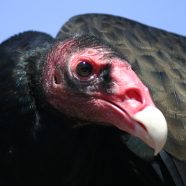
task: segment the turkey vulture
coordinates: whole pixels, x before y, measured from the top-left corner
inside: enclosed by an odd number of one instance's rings
[[[186,111],[186,38],[178,35],[144,25],[121,17],[99,14],[86,14],[71,18],[60,30],[55,39],[46,33],[31,31],[18,34],[1,43],[0,48],[0,132],[0,184],[4,186],[41,185],[81,186],[104,185],[120,186],[149,185],[155,186],[168,185],[186,186]]]

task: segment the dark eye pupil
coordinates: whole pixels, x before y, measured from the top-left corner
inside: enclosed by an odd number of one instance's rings
[[[87,77],[91,75],[93,68],[91,64],[85,61],[83,61],[79,63],[76,68],[76,72],[79,76],[83,77]]]

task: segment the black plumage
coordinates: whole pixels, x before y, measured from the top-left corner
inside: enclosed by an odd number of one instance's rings
[[[71,118],[51,107],[43,93],[41,76],[46,59],[53,46],[60,41],[75,35],[81,35],[85,32],[95,35],[111,45],[125,58],[130,58],[130,61],[144,82],[148,74],[150,74],[150,79],[146,80],[147,85],[157,83],[156,87],[150,87],[155,100],[167,113],[168,121],[172,121],[171,126],[178,121],[184,125],[184,119],[185,117],[183,108],[185,104],[184,97],[185,97],[184,86],[185,76],[183,72],[185,65],[185,56],[182,55],[185,49],[185,38],[159,30],[144,26],[140,24],[112,16],[102,15],[87,15],[73,18],[70,22],[65,25],[59,33],[56,40],[47,34],[36,32],[26,32],[12,37],[4,42],[0,46],[0,86],[1,90],[0,95],[0,168],[2,173],[0,176],[0,184],[9,186],[36,185],[61,185],[65,186],[118,185],[116,186],[133,185],[184,185],[185,181],[183,176],[186,169],[184,163],[180,165],[180,162],[164,151],[153,160],[145,160],[140,158],[134,153],[131,150],[130,137],[119,130],[114,128],[95,124],[94,122],[86,123],[76,118]],[[161,61],[168,58],[177,59],[178,62],[174,64],[170,62],[169,66],[173,66],[170,73],[177,83],[179,76],[180,80],[176,85],[176,89],[174,90],[169,78],[163,66],[157,60]],[[155,50],[152,45],[154,41],[158,43],[159,36],[170,38],[167,42],[164,40],[158,47],[165,47],[167,51],[171,51],[169,56],[164,52],[156,49],[156,57],[150,54]],[[179,142],[170,135],[167,148],[170,153],[177,154],[171,145]],[[162,101],[165,97],[163,89],[171,90],[167,92],[167,96],[174,97],[168,104],[164,106]],[[169,42],[174,39],[181,44],[175,46],[176,49],[174,53]],[[177,105],[174,118],[168,108],[172,105]],[[140,39],[133,30],[134,25],[139,31]],[[129,24],[129,30],[124,31],[123,23]],[[109,81],[106,70],[103,75],[106,80]],[[116,32],[111,31],[112,25],[117,25],[114,28]],[[185,145],[185,137],[179,146]],[[122,41],[113,44],[112,41],[120,41],[122,37]],[[184,159],[182,155],[175,158]],[[143,76],[144,72],[148,69],[148,73]],[[179,147],[181,153],[185,151]],[[84,30],[84,24],[88,25]],[[148,34],[143,34],[148,30]],[[179,69],[181,64],[183,69]],[[173,69],[176,73],[172,74]],[[158,94],[154,93],[159,90]],[[179,134],[179,130],[175,129]],[[144,65],[141,65],[141,60]]]

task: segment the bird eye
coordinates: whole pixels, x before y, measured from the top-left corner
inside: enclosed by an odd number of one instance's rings
[[[76,67],[76,71],[77,75],[83,77],[87,77],[91,75],[93,70],[93,69],[92,65],[88,62],[84,61],[81,61]]]

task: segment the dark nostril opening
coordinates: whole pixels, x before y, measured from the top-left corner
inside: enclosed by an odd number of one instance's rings
[[[134,88],[127,90],[125,93],[126,98],[128,99],[132,99],[137,101],[141,103],[143,103],[143,100],[139,90],[135,88]]]

